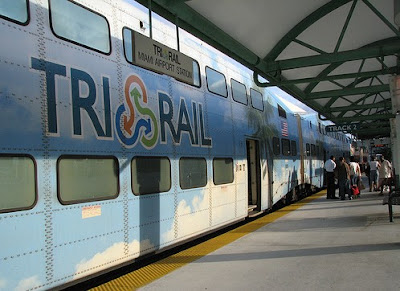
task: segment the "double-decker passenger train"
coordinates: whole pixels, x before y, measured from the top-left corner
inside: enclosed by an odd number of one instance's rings
[[[315,114],[295,115],[270,91],[256,86],[248,69],[153,13],[150,28],[147,9],[132,0],[1,0],[0,5],[0,109],[0,290],[39,290],[64,287],[89,277],[131,262],[144,255],[157,252],[267,210],[280,201],[289,201],[323,186],[323,161],[331,155],[349,155],[350,145],[348,138],[341,134],[327,134],[322,123]]]

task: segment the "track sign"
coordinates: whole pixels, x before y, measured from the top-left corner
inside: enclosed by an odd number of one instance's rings
[[[191,58],[180,52],[170,48],[162,44],[135,31],[132,31],[132,37],[134,45],[132,47],[133,63],[139,66],[149,69],[153,71],[171,76],[178,80],[191,84],[194,84],[193,71],[193,66],[194,60]]]
[[[344,124],[342,125],[330,125],[325,127],[327,133],[328,132],[349,132],[360,129],[358,124]]]

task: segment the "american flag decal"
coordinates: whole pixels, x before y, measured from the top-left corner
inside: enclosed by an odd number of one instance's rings
[[[288,125],[286,121],[281,121],[281,126],[282,136],[288,137],[289,133],[288,132]]]

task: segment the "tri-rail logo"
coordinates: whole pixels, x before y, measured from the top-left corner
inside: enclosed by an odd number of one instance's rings
[[[155,115],[152,110],[139,104],[141,99],[144,104],[148,104],[147,90],[142,80],[137,75],[131,75],[126,79],[124,90],[126,104],[128,108],[123,104],[118,107],[115,118],[116,130],[119,139],[126,147],[133,147],[139,139],[139,135],[141,135],[140,141],[145,148],[153,148],[157,142],[158,136],[158,124]],[[135,106],[131,103],[133,98]]]
[[[124,103],[116,105],[115,118],[112,118],[111,101],[117,99],[111,99],[110,78],[103,75],[101,86],[97,86],[95,80],[89,73],[79,69],[52,62],[31,57],[31,69],[45,72],[46,84],[47,106],[46,131],[49,136],[59,136],[63,124],[59,122],[59,112],[60,108],[57,104],[59,98],[65,98],[65,94],[70,94],[71,103],[72,137],[84,138],[82,127],[84,123],[89,121],[97,139],[113,140],[113,123],[118,140],[127,148],[132,148],[139,144],[148,149],[154,148],[158,143],[165,144],[172,142],[180,146],[183,136],[187,136],[191,146],[212,147],[212,139],[206,135],[206,130],[204,120],[203,104],[191,100],[191,107],[186,104],[185,98],[181,97],[178,106],[173,102],[173,98],[166,93],[158,90],[155,98],[149,98],[147,87],[141,78],[136,75],[131,75],[126,78],[124,85]],[[63,77],[68,81],[69,90],[60,91],[62,86],[58,84]],[[96,87],[102,87],[102,92],[97,92]]]

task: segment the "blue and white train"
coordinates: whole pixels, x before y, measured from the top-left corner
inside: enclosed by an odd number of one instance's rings
[[[131,262],[143,255],[157,252],[265,211],[281,200],[292,200],[314,189],[323,187],[323,161],[330,155],[349,155],[350,147],[348,138],[341,134],[327,134],[316,115],[295,115],[272,93],[255,85],[252,79],[252,72],[179,28],[179,45],[176,31],[173,25],[154,14],[149,38],[148,10],[131,0],[17,0],[9,1],[1,0],[0,6],[0,109],[0,290],[41,290],[62,287]]]

